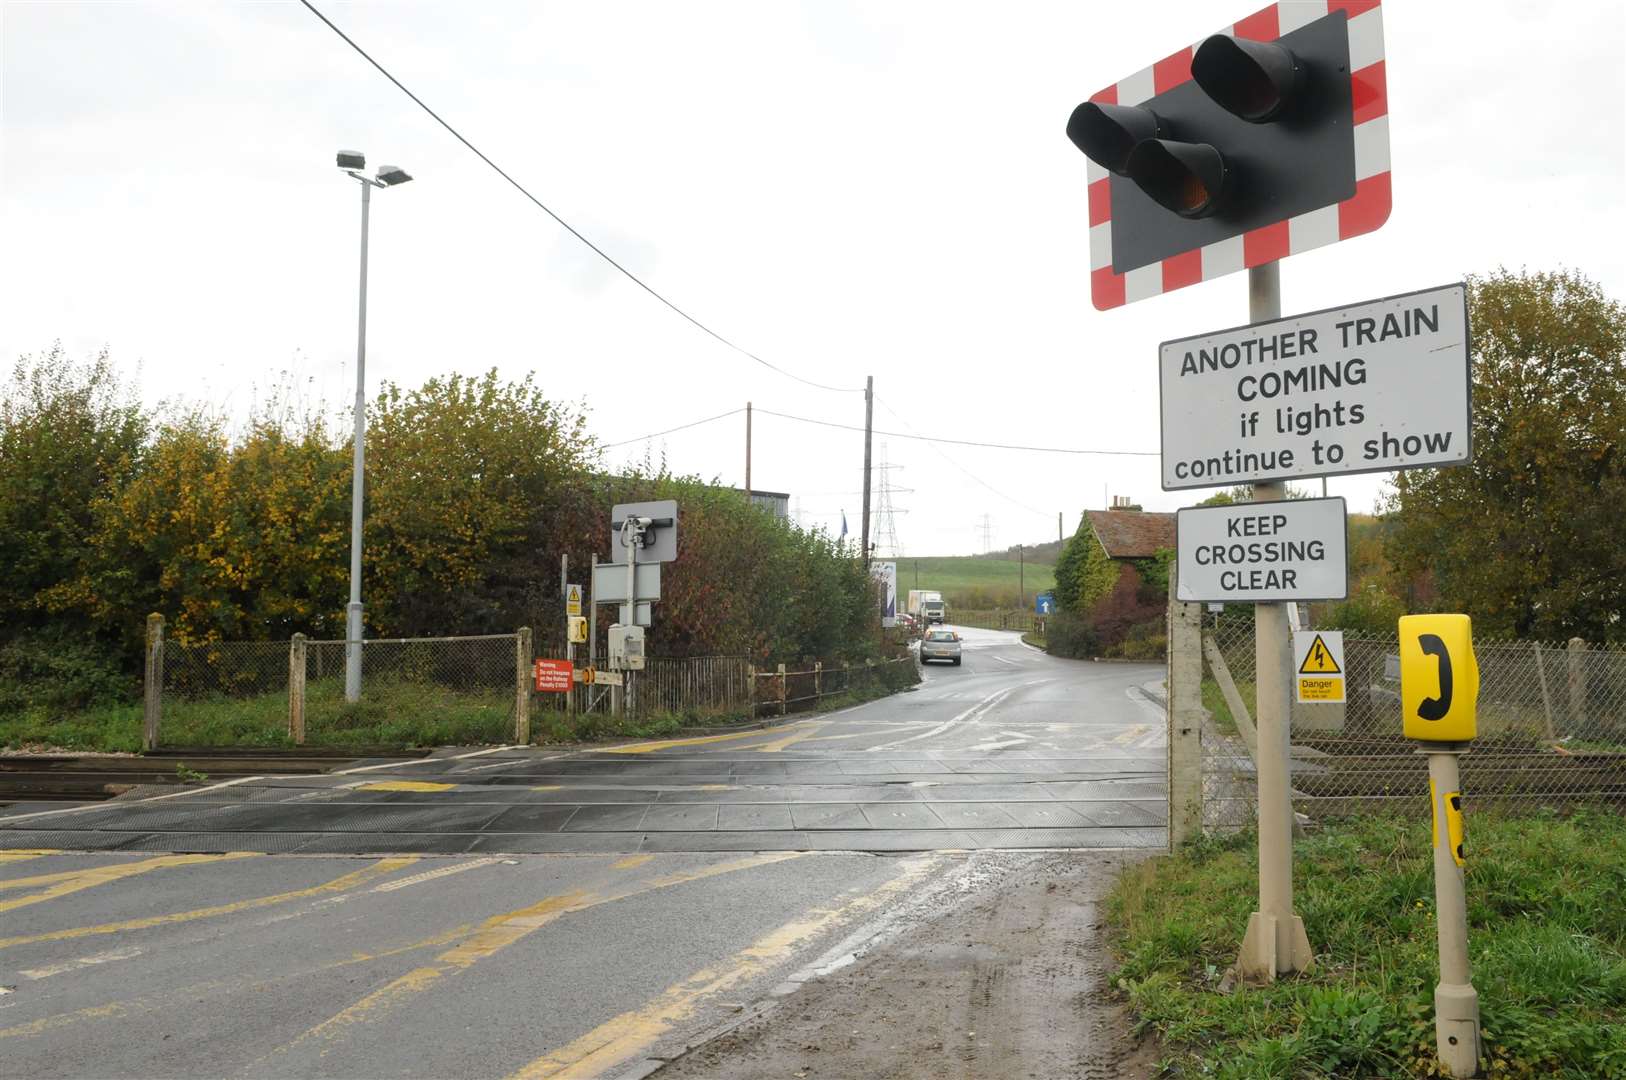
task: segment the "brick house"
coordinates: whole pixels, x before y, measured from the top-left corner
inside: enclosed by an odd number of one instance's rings
[[[1166,580],[1149,582],[1145,579],[1160,553],[1173,550],[1175,543],[1175,515],[1124,508],[1088,510],[1083,513],[1091,542],[1080,555],[1080,572],[1085,584],[1081,597],[1083,610],[1099,635],[1103,646],[1117,645],[1134,626],[1161,619],[1166,605]],[[1074,540],[1086,536],[1082,527]]]

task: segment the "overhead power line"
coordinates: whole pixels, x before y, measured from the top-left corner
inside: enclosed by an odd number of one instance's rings
[[[737,408],[710,417],[633,438],[610,443],[600,444],[600,449],[609,449],[638,442],[714,422],[718,420],[743,413],[745,408]]]
[[[1136,456],[1157,457],[1159,451],[1142,451],[1070,448],[1000,443],[874,429],[874,434],[926,442],[1028,452],[1074,455]],[[861,432],[865,430],[862,426],[845,424],[792,415],[757,406],[756,411],[763,414],[814,425]],[[888,406],[888,411],[898,414]]]
[[[668,299],[589,239],[539,199],[460,133],[377,61],[308,0],[299,0],[305,7],[448,132],[506,181],[568,232],[628,279],[669,309],[726,347],[777,373],[809,386],[834,392],[863,393],[863,388],[833,386],[805,378],[772,363],[728,339]]]

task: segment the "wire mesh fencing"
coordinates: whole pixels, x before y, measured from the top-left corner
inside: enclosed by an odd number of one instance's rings
[[[1626,649],[1592,646],[1577,639],[1563,645],[1485,639],[1474,643],[1479,671],[1478,736],[1460,762],[1465,797],[1471,806],[1564,806],[1586,803],[1626,803]],[[1346,703],[1292,704],[1290,733],[1292,798],[1295,810],[1315,820],[1394,808],[1411,813],[1427,790],[1427,760],[1401,731],[1398,635],[1344,633]],[[1250,619],[1221,619],[1204,626],[1202,700],[1203,823],[1206,829],[1234,828],[1253,822],[1256,812],[1253,718],[1256,709],[1254,622]],[[1287,654],[1291,643],[1284,639],[1278,647]]]
[[[347,668],[350,643],[340,640],[303,641],[303,742],[314,745],[445,745],[513,742],[516,735],[516,713],[521,666],[515,633],[437,638],[365,640],[359,643],[360,685],[353,701],[347,693]],[[294,715],[292,735],[299,739],[299,715]],[[300,687],[295,686],[290,698],[297,698]]]
[[[289,648],[287,642],[184,642],[166,639],[158,643],[162,658],[156,672],[161,686],[162,723],[156,725],[154,745],[177,747],[279,746],[288,744],[288,712]]]
[[[347,684],[349,642],[307,640],[300,634],[287,641],[229,642],[186,642],[166,639],[161,617],[149,621],[144,725],[148,747],[281,747],[303,745],[346,747],[396,747],[513,741],[518,731],[528,649],[524,630],[514,634],[414,639],[370,639],[355,644],[360,679],[352,694]]]

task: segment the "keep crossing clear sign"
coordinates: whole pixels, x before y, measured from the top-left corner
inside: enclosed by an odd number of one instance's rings
[[[1337,703],[1347,701],[1342,631],[1318,630],[1293,632],[1294,646],[1296,701],[1303,703]]]
[[[1344,599],[1347,593],[1347,549],[1344,499],[1337,498],[1290,500],[1181,508],[1176,518],[1177,599],[1187,602],[1295,602]]]

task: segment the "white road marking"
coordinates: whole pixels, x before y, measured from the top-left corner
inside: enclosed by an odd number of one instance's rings
[[[18,974],[32,980],[42,979],[70,971],[124,959],[132,958],[142,954],[143,949],[135,947],[126,947],[65,961],[39,968],[19,970]]]
[[[412,885],[500,862],[498,858],[485,858],[464,862],[456,863],[376,886],[369,890],[372,894],[392,891]]]
[[[501,745],[443,758],[437,757],[427,757],[396,762],[388,762],[366,766],[361,766],[337,771],[331,775],[346,775],[385,769],[402,768],[426,763],[468,759],[506,750],[519,749],[516,745]]]
[[[250,782],[267,778],[262,776],[248,776],[233,779],[202,787],[135,800],[121,801],[121,805],[135,805],[194,795],[222,788]],[[0,817],[0,821],[22,820],[49,815],[79,813],[94,810],[104,810],[108,808],[108,803],[97,802],[81,806],[64,808],[57,810],[50,810]]]
[[[1005,687],[986,697],[970,708],[922,733],[892,742],[867,748],[871,752],[893,749],[899,746],[935,736],[964,721],[973,721],[992,710],[997,704],[1014,691],[1040,685],[1050,680],[1040,680],[1033,682]]]

